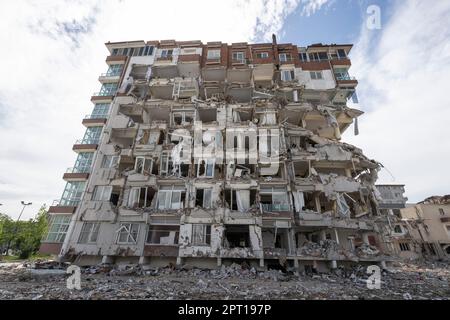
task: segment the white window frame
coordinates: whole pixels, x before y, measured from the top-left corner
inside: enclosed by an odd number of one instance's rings
[[[295,73],[294,69],[288,69],[284,70],[281,70],[281,80],[284,81],[294,81],[295,79]],[[286,75],[289,75],[287,78]]]
[[[136,157],[135,165],[134,170],[135,168],[136,173],[145,174],[145,171],[147,174],[151,174],[153,165],[153,159],[151,158],[141,156],[137,156],[139,157]],[[142,162],[142,163],[140,166],[139,163]],[[148,170],[145,169],[147,168]]]
[[[197,166],[197,177],[212,178],[214,177],[215,173],[215,164],[216,160],[214,159],[209,158],[207,159],[202,159],[200,160],[198,165]],[[202,162],[204,162],[205,170],[205,171],[204,175],[200,175],[200,169]],[[211,174],[209,176],[208,173],[208,168],[212,169],[211,170]]]
[[[97,185],[96,187],[95,185],[94,191],[92,197],[92,201],[109,201],[111,197],[112,189],[114,187],[107,185]]]
[[[310,71],[310,76],[312,80],[323,80],[323,76],[322,71]]]
[[[104,155],[103,159],[102,160],[101,168],[114,168],[118,164],[120,156],[114,155]]]
[[[191,237],[192,241],[192,245],[199,246],[210,246],[211,242],[211,225],[205,224],[192,224],[192,231],[191,229],[192,235]],[[196,234],[200,234],[202,238],[203,239],[196,239]],[[209,241],[210,243],[207,242],[208,228],[209,226]],[[200,233],[196,232],[197,227],[199,229],[203,229]]]
[[[71,215],[53,215],[52,214],[51,219],[49,226],[49,230],[45,238],[46,239],[45,241],[49,242],[62,243],[64,240],[68,230],[70,223],[71,219]]]
[[[282,62],[288,62],[292,60],[292,58],[290,54],[288,53],[280,53],[279,56],[279,61]]]
[[[258,59],[267,59],[269,56],[268,52],[257,52],[256,55]]]
[[[163,186],[158,190],[157,201],[157,210],[174,210],[183,209],[184,205],[182,198],[183,191],[185,193],[185,188],[180,186],[173,185],[171,186]],[[174,201],[174,197],[178,197],[180,201]],[[164,200],[162,196],[162,195],[164,194]],[[162,200],[165,202],[162,204]]]
[[[207,60],[211,60],[220,59],[221,57],[221,50],[219,49],[208,49],[207,52]]]
[[[84,222],[81,229],[78,239],[78,243],[81,244],[93,244],[97,243],[98,236],[100,227],[100,223],[96,222]],[[83,237],[86,236],[85,240]]]
[[[171,57],[173,54],[173,49],[162,49],[161,52],[160,57],[166,57],[164,58]]]
[[[245,52],[241,51],[237,51],[239,52],[232,52],[232,60],[237,61],[241,62],[239,63],[244,63],[245,61]]]
[[[273,211],[280,211],[284,212],[286,211],[290,211],[290,204],[288,192],[286,187],[281,187],[271,186],[273,187],[266,186],[268,187],[264,186],[260,188],[260,195],[271,195],[271,199],[272,203],[271,203]],[[281,201],[278,201],[282,198],[285,198],[282,200],[285,200],[284,205],[286,206],[285,210],[279,210],[274,208],[274,204],[275,205],[277,201],[280,202],[280,207],[281,205]],[[279,189],[281,190],[276,190]]]
[[[120,228],[116,231],[117,233],[117,238],[116,243],[119,244],[136,244],[139,236],[140,228],[140,224],[138,223],[121,223],[121,224]],[[125,241],[120,241],[121,235],[122,234],[128,234],[127,236],[127,240]],[[134,227],[137,226],[137,230],[133,230],[133,226]],[[135,239],[133,238],[133,234],[135,234]]]
[[[149,187],[132,187],[130,190],[128,198],[127,206],[131,208],[144,208],[148,207],[152,204],[151,203],[147,203],[147,196]],[[144,197],[144,203],[142,207],[139,204],[141,193],[144,189],[145,194]],[[137,204],[136,206],[134,205]]]

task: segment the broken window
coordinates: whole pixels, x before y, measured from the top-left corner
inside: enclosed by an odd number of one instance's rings
[[[141,157],[136,157],[135,168],[136,173],[144,174],[148,175],[151,174],[152,170],[153,161],[151,158]]]
[[[294,169],[294,173],[296,178],[308,178],[310,175],[310,161],[297,161],[293,162]]]
[[[250,245],[249,225],[226,225],[224,233],[224,248],[248,248],[252,245]]]
[[[220,59],[220,49],[209,49],[207,52],[207,59],[210,60]]]
[[[147,244],[170,245],[174,245],[178,244],[179,234],[179,226],[175,225],[150,225],[148,230],[147,237],[147,241],[146,239]]]
[[[161,210],[176,210],[180,209],[184,207],[185,194],[185,190],[184,186],[162,186],[158,192],[158,197],[157,201],[158,201],[157,207]]]
[[[118,244],[136,244],[137,242],[137,238],[139,233],[140,225],[136,223],[122,223],[120,227],[117,232],[118,232],[118,236],[117,241]]]
[[[351,80],[351,79],[348,73],[348,69],[346,68],[336,68],[334,69],[334,73],[335,75],[337,80]]]
[[[119,156],[111,155],[104,155],[102,161],[101,168],[112,168],[116,167],[116,166],[119,161]]]
[[[336,196],[336,197],[338,212],[341,216],[346,217],[350,217],[350,208],[345,199],[344,194],[337,193]]]
[[[172,173],[173,167],[173,162],[169,154],[170,153],[164,152],[161,154],[160,163],[160,175],[169,175]]]
[[[286,187],[261,187],[260,192],[260,201],[263,211],[271,212],[284,211],[289,211],[289,206],[288,195]]]
[[[407,243],[403,243],[401,242],[399,243],[400,251],[404,252],[402,251],[410,251],[410,245]]]
[[[294,70],[282,70],[281,73],[281,80],[284,81],[291,81],[295,80],[295,75]]]
[[[51,215],[50,224],[49,230],[46,237],[46,242],[53,242],[62,243],[64,240],[68,229],[70,224],[71,216],[65,215]]]
[[[312,80],[319,80],[323,79],[322,72],[320,71],[310,71],[310,76]]]
[[[109,201],[111,197],[112,187],[113,186],[95,186],[93,195],[92,200],[95,201]]]
[[[239,190],[229,189],[225,191],[225,200],[229,206],[230,210],[242,212],[246,212],[254,203],[256,198],[256,190]]]
[[[214,177],[215,159],[209,159],[203,160],[203,158],[197,166],[197,177],[205,177],[210,178]]]
[[[176,125],[185,125],[192,124],[195,117],[195,111],[178,111],[172,113],[173,120],[173,124]]]
[[[401,225],[395,225],[394,228],[394,232],[399,234],[403,233],[403,231]]]
[[[202,207],[206,209],[210,209],[213,207],[212,204],[212,188],[206,188],[204,189],[197,189],[196,192],[196,206],[198,206]]]
[[[99,234],[100,223],[88,222],[84,222],[79,236],[78,243],[83,244],[93,244],[97,242],[98,232]]]
[[[201,224],[193,224],[192,227],[192,244],[195,245],[210,245],[211,241],[211,225]]]
[[[128,207],[135,208],[143,208],[150,207],[153,199],[154,197],[155,191],[153,188],[149,187],[134,187],[129,190],[131,191],[130,192],[128,202]]]

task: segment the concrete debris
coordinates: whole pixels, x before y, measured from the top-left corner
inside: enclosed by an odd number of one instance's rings
[[[136,265],[126,265],[111,267],[103,265],[83,268],[81,279],[81,290],[70,290],[66,288],[66,275],[62,275],[63,269],[34,269],[25,263],[0,263],[0,300],[27,299],[37,300],[60,299],[88,300],[111,299],[219,299],[223,300],[234,299],[314,299],[338,299],[342,300],[371,299],[389,299],[426,300],[431,299],[446,300],[450,299],[450,267],[445,263],[422,264],[395,263],[381,273],[381,290],[371,290],[366,287],[368,277],[366,266],[361,265],[345,268],[341,266],[329,273],[318,273],[307,268],[302,272],[285,271],[272,269],[259,271],[244,264],[235,263],[212,270],[183,267],[174,269],[170,267],[153,269]],[[37,277],[30,274],[29,270],[40,271],[56,271],[60,273],[49,277]]]
[[[356,254],[360,257],[376,256],[380,254],[379,250],[374,246],[366,244],[362,244],[361,246],[356,249]]]

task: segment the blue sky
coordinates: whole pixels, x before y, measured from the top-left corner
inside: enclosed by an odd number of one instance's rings
[[[351,74],[359,79],[358,94],[360,104],[353,106],[366,112],[360,119],[360,135],[354,137],[350,130],[344,134],[344,141],[357,145],[370,157],[382,163],[387,169],[380,172],[380,183],[406,183],[406,192],[411,202],[417,202],[431,195],[449,194],[450,172],[447,168],[450,155],[450,139],[446,139],[450,109],[447,94],[450,62],[450,1],[430,0],[372,0],[207,0],[172,0],[169,8],[165,2],[138,0],[42,0],[17,1],[0,1],[0,42],[6,50],[0,50],[0,60],[8,62],[2,66],[4,77],[0,77],[0,145],[0,211],[16,217],[21,209],[20,200],[33,201],[33,206],[25,211],[24,218],[31,218],[43,203],[49,205],[61,196],[65,183],[61,178],[67,167],[73,166],[76,156],[71,150],[75,140],[81,138],[85,130],[80,120],[93,109],[89,97],[101,87],[96,78],[108,68],[104,61],[107,51],[103,43],[108,41],[169,39],[235,42],[244,41],[270,41],[272,32],[276,34],[279,42],[289,42],[304,46],[314,43],[353,43]],[[368,5],[377,4],[381,10],[381,30],[370,30],[365,26]]]

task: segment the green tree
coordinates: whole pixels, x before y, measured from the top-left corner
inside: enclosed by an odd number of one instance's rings
[[[16,222],[7,216],[5,215],[0,216],[0,223],[2,231],[0,235],[0,247],[6,248],[9,241],[11,241],[10,247],[13,251],[17,252],[20,258],[25,259],[36,253],[39,249],[41,240],[47,231],[48,223],[48,214],[45,204],[40,209],[36,217],[27,221],[20,221]]]

